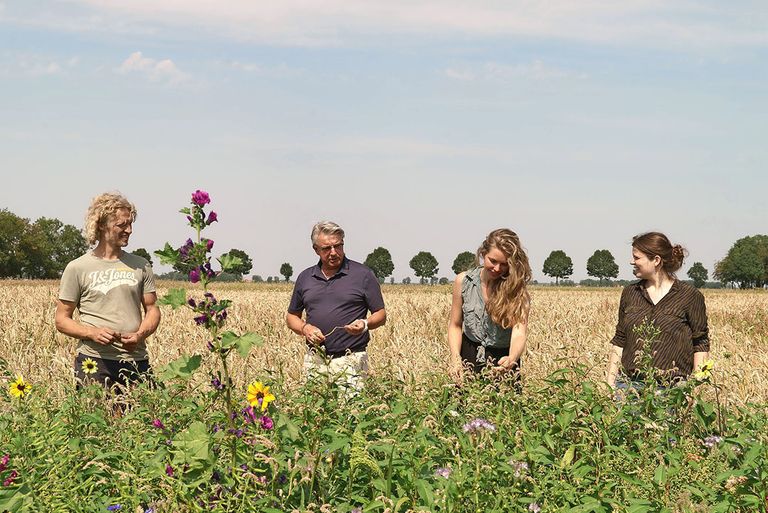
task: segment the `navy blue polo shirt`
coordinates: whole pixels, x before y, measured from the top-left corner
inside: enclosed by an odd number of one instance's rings
[[[338,272],[329,279],[325,279],[319,263],[303,271],[297,278],[288,310],[292,313],[299,315],[306,309],[308,323],[317,327],[325,334],[329,333],[334,327],[347,325],[358,319],[365,319],[369,311],[375,312],[384,308],[384,303],[379,283],[372,271],[367,267],[345,257]],[[347,351],[356,352],[365,350],[370,339],[370,335],[367,331],[360,335],[352,335],[341,329],[336,329],[325,341],[325,349],[328,354],[339,355]]]

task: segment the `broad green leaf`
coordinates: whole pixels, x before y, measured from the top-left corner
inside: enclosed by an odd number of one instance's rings
[[[560,463],[560,467],[563,468],[570,466],[573,461],[575,454],[575,445],[571,445],[565,453],[562,458]]]
[[[170,362],[166,365],[159,368],[158,375],[162,381],[167,381],[176,378],[187,379],[200,367],[202,360],[202,355],[196,355],[190,356],[186,355],[182,355],[182,356]]]
[[[0,511],[15,513],[23,511],[27,511],[31,505],[30,488],[26,483],[15,489],[12,487],[5,487],[0,494]]]
[[[183,468],[188,465],[188,470],[196,470],[205,469],[212,464],[215,458],[210,450],[211,444],[211,438],[206,426],[203,422],[197,421],[191,423],[189,427],[176,435],[172,441],[173,466],[176,468]]]
[[[425,504],[430,505],[434,504],[434,496],[431,485],[426,481],[422,479],[417,479],[415,483],[416,489],[420,497]]]
[[[233,256],[227,253],[222,255],[217,259],[221,266],[222,271],[226,272],[231,270],[239,266],[243,263],[241,257]]]
[[[666,482],[668,473],[667,469],[665,465],[659,465],[656,470],[654,474],[653,480],[657,485],[661,485]]]
[[[252,347],[257,346],[261,346],[263,343],[263,338],[257,334],[251,333],[246,333],[238,338],[235,343],[235,347],[242,358],[247,358]]]
[[[159,301],[160,304],[170,306],[174,309],[187,304],[187,298],[185,289],[170,289],[166,295],[162,297]]]
[[[153,253],[158,256],[161,264],[168,265],[173,265],[179,260],[180,256],[179,251],[170,246],[170,244],[166,241],[165,246],[162,250],[157,250]]]

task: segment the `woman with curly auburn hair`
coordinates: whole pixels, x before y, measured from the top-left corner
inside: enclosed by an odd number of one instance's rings
[[[453,371],[458,373],[464,365],[468,365],[475,373],[489,366],[496,370],[519,372],[519,363],[526,344],[528,318],[530,307],[530,298],[527,287],[532,275],[527,255],[515,233],[508,229],[498,229],[491,232],[477,250],[477,262],[482,264],[473,269],[459,274],[454,283],[448,333],[448,343],[451,355]]]
[[[606,380],[611,387],[636,387],[645,379],[647,369],[640,368],[642,353],[648,354],[657,379],[667,383],[686,378],[707,360],[710,348],[706,309],[703,294],[691,285],[677,279],[675,273],[682,265],[687,252],[683,247],[671,243],[667,236],[659,232],[649,232],[633,237],[631,266],[638,281],[624,288],[620,300],[616,330],[609,358]],[[658,338],[651,340],[651,347],[644,347],[643,335],[636,332],[635,328],[650,321],[659,331]],[[616,381],[620,366],[623,372],[620,380]]]

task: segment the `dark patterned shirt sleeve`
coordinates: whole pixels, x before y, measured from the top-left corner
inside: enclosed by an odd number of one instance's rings
[[[694,352],[710,352],[710,346],[706,308],[703,294],[697,290],[691,302],[691,307],[688,313],[688,321],[691,328],[693,348]]]
[[[624,324],[624,313],[626,305],[626,299],[628,290],[626,287],[622,292],[618,310],[618,319],[615,334],[611,342],[612,345],[624,348],[626,344],[626,336]]]

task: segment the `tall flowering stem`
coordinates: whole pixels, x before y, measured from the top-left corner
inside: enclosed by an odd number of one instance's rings
[[[193,322],[198,326],[207,330],[209,334],[209,340],[206,346],[208,351],[215,354],[218,359],[220,370],[212,376],[211,383],[215,393],[224,398],[229,425],[234,428],[235,406],[232,397],[232,382],[227,358],[234,348],[241,356],[246,357],[252,346],[261,343],[261,338],[252,333],[240,335],[224,330],[231,301],[224,299],[220,300],[209,290],[209,286],[219,273],[214,271],[211,264],[211,252],[214,245],[214,240],[202,236],[202,232],[213,223],[218,221],[218,216],[215,211],[206,212],[206,206],[211,203],[210,194],[201,190],[196,190],[191,196],[190,205],[180,210],[195,233],[195,239],[189,238],[177,249],[166,243],[164,249],[155,253],[160,259],[161,263],[171,265],[178,271],[187,274],[189,282],[202,285],[202,297],[188,297],[185,289],[173,289],[159,301],[174,308],[185,307],[193,311]],[[241,264],[240,258],[224,255],[218,259],[222,273]]]

